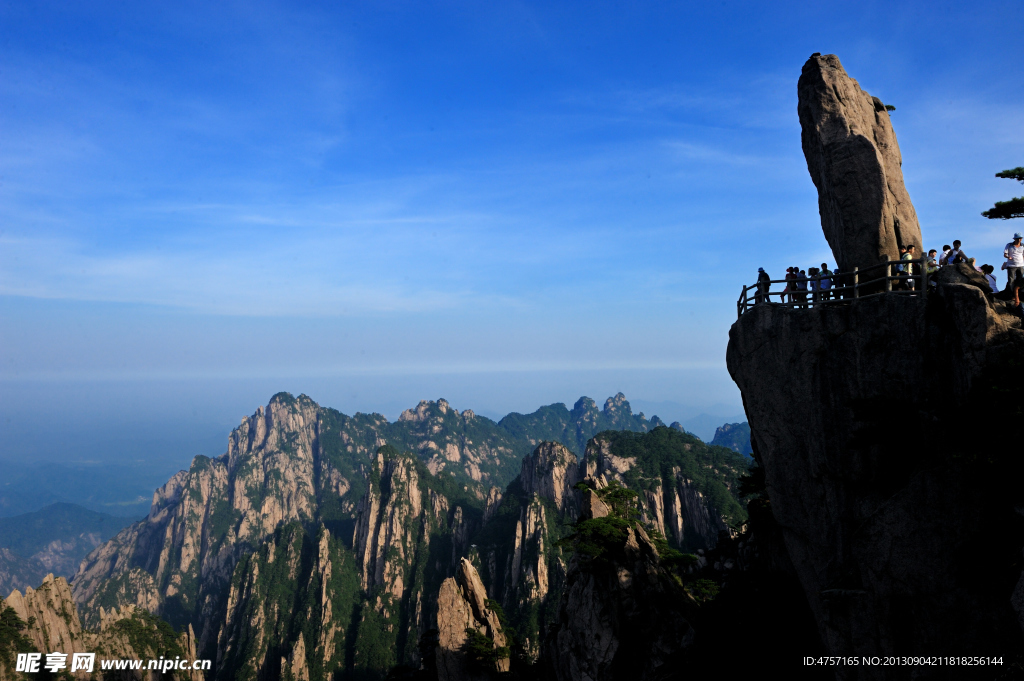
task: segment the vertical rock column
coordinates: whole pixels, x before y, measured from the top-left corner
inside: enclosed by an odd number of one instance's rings
[[[475,631],[489,637],[495,648],[503,648],[506,642],[497,614],[486,606],[486,590],[474,566],[467,559],[462,558],[457,578],[448,578],[442,583],[438,597],[438,622],[439,642],[437,654],[438,681],[468,681],[488,676],[485,670],[475,670],[465,650],[470,631]],[[494,662],[494,672],[509,672],[510,661],[507,656]]]
[[[858,82],[847,75],[837,56],[815,54],[805,64],[798,82],[798,106],[802,144],[810,175],[818,191],[821,222],[825,236],[842,271],[850,273],[855,265],[864,268],[885,259],[898,259],[900,245],[916,245],[919,257],[922,252],[921,232],[916,214],[904,184],[900,150],[885,104],[860,88]]]

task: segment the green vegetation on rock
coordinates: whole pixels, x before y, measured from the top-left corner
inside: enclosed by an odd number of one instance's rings
[[[746,509],[737,500],[740,479],[748,470],[749,460],[728,448],[708,445],[694,435],[665,427],[659,427],[648,433],[620,432],[602,432],[596,439],[609,443],[611,453],[622,458],[634,459],[635,463],[623,476],[626,486],[634,490],[651,490],[660,485],[670,489],[679,473],[689,480],[716,511],[734,526],[742,525],[747,519]]]
[[[10,678],[13,678],[16,657],[18,653],[36,652],[35,647],[30,639],[24,635],[26,624],[18,616],[14,609],[4,604],[0,609],[0,666]]]

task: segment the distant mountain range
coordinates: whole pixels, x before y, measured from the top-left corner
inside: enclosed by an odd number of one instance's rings
[[[711,441],[712,445],[722,446],[727,447],[741,454],[748,455],[752,454],[751,435],[750,427],[746,421],[741,423],[730,423],[717,428],[714,437]]]
[[[190,459],[190,455],[178,462],[166,458],[60,462],[20,461],[12,458],[0,459],[0,518],[36,511],[47,505],[60,502],[73,503],[92,510],[117,516],[140,517],[148,513],[154,491]],[[630,430],[644,432],[667,420],[635,413],[621,393],[605,401],[603,407],[590,398],[582,397],[570,408],[561,403],[544,406],[530,414],[512,413],[493,420],[476,414],[475,426],[491,431],[496,443],[514,452],[511,461],[518,461],[531,450],[530,438],[521,437],[526,430],[534,429],[548,439],[561,442],[577,455],[581,455],[587,439],[600,430]],[[695,434],[706,442],[711,441],[717,427],[723,424],[742,421],[744,417],[726,417],[727,408],[720,405],[707,406],[716,416],[703,413],[692,417],[692,408],[669,402],[644,402],[645,409],[658,414],[664,410],[679,417],[674,426]],[[412,444],[410,426],[400,417],[388,425],[389,439],[398,448]],[[507,468],[499,473],[496,484],[504,484],[516,474],[516,466],[506,460]],[[354,419],[367,416],[357,414]]]

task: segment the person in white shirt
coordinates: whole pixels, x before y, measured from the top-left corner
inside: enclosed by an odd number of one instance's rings
[[[946,253],[946,258],[945,263],[951,265],[956,263],[958,258],[962,255],[961,246],[961,242],[958,240],[954,240],[952,249]]]
[[[1007,286],[1008,290],[1013,289],[1013,284],[1016,279],[1024,279],[1024,244],[1022,244],[1022,234],[1018,232],[1014,234],[1014,240],[1006,245],[1003,255],[1006,261],[1003,265],[1003,269],[1007,270],[1008,281]]]
[[[994,274],[994,266],[987,264],[981,266],[981,270],[985,277],[992,292],[993,293],[997,293],[998,291],[996,278]]]
[[[943,266],[947,264],[948,255],[951,249],[950,245],[944,245],[942,253],[938,260],[938,265]]]

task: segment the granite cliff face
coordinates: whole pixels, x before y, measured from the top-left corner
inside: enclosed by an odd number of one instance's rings
[[[190,661],[196,660],[195,638],[191,628],[179,635],[164,627],[153,617],[130,606],[122,610],[102,611],[97,628],[87,631],[81,625],[69,585],[64,577],[46,576],[38,588],[27,588],[24,594],[15,589],[6,599],[0,600],[0,612],[9,607],[24,626],[20,634],[28,645],[22,647],[44,654],[58,652],[66,655],[66,671],[70,670],[72,653],[96,652],[93,674],[80,670],[71,675],[82,681],[100,675],[102,660],[130,659],[144,660],[179,656]],[[9,657],[13,663],[17,650],[0,651],[0,679],[15,679],[25,676],[3,662]],[[155,679],[160,677],[159,673],[143,671],[137,672],[121,670],[116,677],[127,679]],[[204,681],[203,673],[199,671],[169,671],[170,678]]]
[[[641,527],[629,527],[624,543],[599,560],[583,560],[575,556],[568,571],[564,598],[560,606],[553,633],[544,643],[544,665],[557,681],[618,681],[681,677],[685,672],[683,657],[694,639],[694,631],[683,613],[693,605],[685,591],[661,565],[657,549]]]
[[[739,505],[720,503],[734,494],[739,477],[747,471],[743,459],[731,458],[716,459],[709,463],[695,464],[698,451],[707,458],[712,451],[695,437],[685,434],[673,435],[670,429],[650,435],[664,441],[652,446],[644,446],[645,441],[627,433],[604,433],[589,442],[584,463],[585,476],[596,481],[599,488],[614,480],[641,492],[639,507],[642,521],[672,540],[675,545],[691,550],[711,548],[717,543],[720,533],[732,531],[726,514],[731,512],[736,516],[731,520],[742,521],[743,513]],[[655,451],[673,453],[652,461],[649,455]],[[715,502],[710,502],[705,496],[717,491]]]
[[[1002,302],[989,300],[980,276],[965,266],[943,268],[927,297],[886,296],[800,311],[762,304],[740,318],[731,329],[727,359],[730,372],[742,392],[756,456],[764,470],[770,506],[825,643],[831,655],[927,655],[942,649],[946,655],[1012,655],[1021,649],[1021,603],[1011,607],[1013,593],[1022,591],[1021,467],[1014,443],[1021,416],[1020,387],[1024,339],[1020,321]],[[884,669],[840,669],[839,677],[887,678]]]
[[[150,516],[119,533],[115,538],[89,555],[74,580],[74,594],[87,622],[97,622],[100,607],[122,607],[130,603],[151,612],[158,612],[176,624],[197,623],[201,649],[212,645],[216,638],[216,627],[224,611],[224,593],[239,559],[283,524],[294,521],[311,522],[317,514],[319,498],[327,495],[352,505],[345,497],[351,486],[330,456],[322,456],[319,441],[324,424],[312,400],[279,396],[244,422],[231,434],[227,454],[214,460],[197,456],[188,472],[182,471],[155,493]]]
[[[579,493],[574,488],[580,478],[580,467],[576,456],[561,444],[545,442],[523,460],[521,474],[508,488],[490,513],[487,523],[475,539],[476,546],[469,555],[477,559],[491,598],[501,603],[520,636],[523,652],[528,660],[535,661],[540,651],[540,638],[550,622],[560,596],[565,572],[565,556],[556,544],[575,520],[579,509]]]
[[[452,557],[465,551],[458,541],[478,515],[450,501],[459,498],[456,488],[431,476],[425,465],[414,457],[386,446],[379,449],[370,472],[368,489],[358,506],[355,526],[350,537],[337,539],[322,524],[314,531],[300,523],[288,523],[238,564],[230,584],[226,617],[218,636],[217,669],[224,678],[255,679],[291,674],[293,678],[322,679],[341,673],[377,674],[400,663],[418,666],[421,657],[420,640],[436,620],[437,603],[433,598],[443,580],[457,569]]]
[[[798,82],[798,111],[802,132],[802,144],[810,175],[818,191],[822,228],[840,269],[845,272],[875,264],[881,259],[899,259],[899,245],[916,245],[918,257],[922,254],[921,232],[916,214],[903,181],[901,153],[885,105],[861,89],[858,83],[848,76],[836,56],[815,54],[805,64]]]
[[[441,586],[437,601],[437,617],[438,643],[436,655],[437,681],[469,681],[489,678],[495,673],[508,672],[510,667],[507,642],[498,614],[489,606],[486,590],[477,571],[470,561],[464,558],[460,562],[458,576],[445,579]],[[492,659],[474,660],[466,650],[472,631],[485,638],[479,640],[479,644],[494,651]]]

